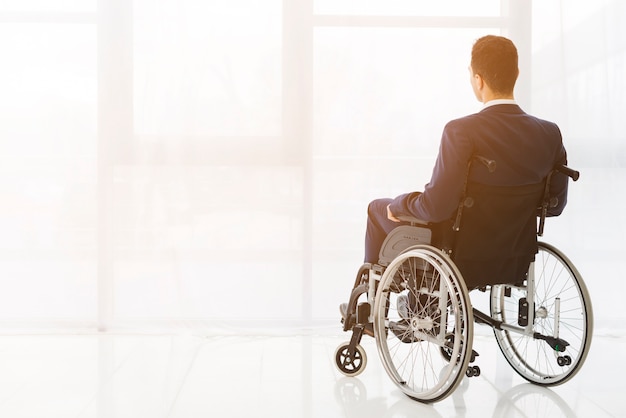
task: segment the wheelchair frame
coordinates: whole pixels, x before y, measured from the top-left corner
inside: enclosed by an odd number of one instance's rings
[[[397,386],[409,397],[427,403],[442,400],[453,392],[464,376],[471,377],[481,375],[479,366],[471,365],[479,354],[472,349],[474,323],[491,326],[502,354],[516,372],[531,383],[547,386],[562,384],[572,378],[580,369],[586,358],[590,346],[593,328],[593,316],[590,298],[582,277],[571,262],[559,249],[538,241],[538,252],[523,283],[490,285],[490,315],[472,307],[469,292],[458,268],[447,252],[431,245],[426,223],[408,217],[411,226],[403,225],[396,237],[385,241],[381,254],[385,253],[385,245],[403,248],[389,263],[363,264],[359,270],[348,303],[341,306],[343,331],[353,331],[351,340],[339,346],[335,354],[336,365],[344,375],[355,376],[363,372],[368,358],[360,343],[363,334],[373,336],[385,370]],[[552,173],[547,177],[539,219],[538,236],[542,235],[548,207],[556,205],[547,194]],[[580,173],[564,166],[555,169],[577,181]],[[463,201],[459,206],[454,228],[458,229],[464,205]],[[477,156],[479,161],[493,171],[495,162]]]

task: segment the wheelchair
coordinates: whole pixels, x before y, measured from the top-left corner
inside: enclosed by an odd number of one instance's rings
[[[551,176],[558,172],[577,180],[580,173],[565,166],[559,166],[541,184],[496,190],[477,190],[465,180],[464,196],[453,220],[439,224],[428,224],[413,218],[400,218],[405,222],[393,230],[384,241],[377,264],[366,263],[359,268],[348,303],[340,304],[343,331],[352,332],[351,339],[337,347],[335,361],[339,371],[348,376],[360,375],[367,363],[367,356],[360,342],[364,334],[373,337],[385,371],[400,390],[413,399],[427,404],[442,400],[455,390],[463,378],[480,375],[480,367],[475,364],[478,353],[472,349],[475,324],[492,327],[499,349],[513,369],[528,382],[544,386],[559,385],[571,379],[582,367],[590,347],[593,330],[593,317],[590,297],[582,277],[570,260],[559,249],[536,238],[542,235],[548,207],[557,205],[548,193]],[[516,246],[505,240],[520,240],[519,230],[525,230],[531,250],[518,257],[495,260],[484,255],[493,252],[500,256]],[[489,293],[489,313],[484,313],[472,307],[469,291],[475,289]],[[491,172],[495,170],[495,161],[478,156],[473,162],[478,161]],[[473,285],[469,290],[465,282],[469,278],[480,277],[483,281]],[[503,231],[514,223],[516,231]],[[485,236],[478,244],[475,236]],[[519,223],[520,217],[527,217],[526,221]]]

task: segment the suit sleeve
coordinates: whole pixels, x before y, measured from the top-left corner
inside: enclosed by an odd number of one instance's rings
[[[423,193],[415,192],[404,194],[395,198],[390,205],[391,212],[396,216],[409,215],[428,222],[438,222],[450,219],[453,215],[461,198],[469,160],[473,152],[473,144],[467,133],[472,131],[463,126],[459,120],[448,123],[444,129],[437,159],[433,171],[430,182],[426,185]]]

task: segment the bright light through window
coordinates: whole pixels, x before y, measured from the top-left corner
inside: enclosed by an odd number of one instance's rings
[[[218,7],[212,2],[184,1],[161,1],[155,6],[151,0],[139,0],[134,2],[134,87],[135,129],[138,134],[240,136],[253,135],[264,136],[279,135],[281,131],[282,17],[281,11],[282,1],[266,1],[235,0],[220,3]]]
[[[95,12],[97,8],[97,0],[0,0],[0,12]]]
[[[342,14],[365,15],[388,15],[411,16],[499,16],[501,0],[452,0],[438,1],[416,0],[315,0],[315,14]]]

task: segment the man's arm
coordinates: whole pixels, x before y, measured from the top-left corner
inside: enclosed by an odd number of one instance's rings
[[[473,146],[466,133],[463,124],[457,121],[452,121],[445,126],[438,155],[430,181],[425,187],[424,192],[415,192],[403,194],[395,198],[388,207],[388,215],[390,214],[396,219],[401,216],[411,216],[429,222],[438,222],[450,219],[453,215],[462,196],[463,186],[467,172],[468,163],[473,152]]]
[[[387,205],[387,218],[392,221],[395,222],[401,222],[401,220],[394,216],[392,212],[391,213],[390,205]]]

